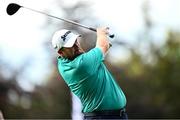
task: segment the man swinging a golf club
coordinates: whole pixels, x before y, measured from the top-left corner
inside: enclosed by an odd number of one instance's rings
[[[89,27],[70,20],[58,17],[27,7],[14,3],[10,3],[7,7],[7,15],[14,15],[20,8],[24,8],[47,16],[53,18],[84,28],[88,29],[97,33],[97,38],[96,47],[87,52],[84,51],[79,43],[80,35],[75,34],[69,30],[64,29],[56,32],[55,33],[52,39],[52,45],[59,55],[58,60],[58,69],[65,82],[66,82],[70,89],[81,101],[83,106],[82,111],[84,115],[84,119],[88,120],[91,119],[127,119],[127,115],[125,111],[126,102],[126,98],[122,90],[118,85],[115,80],[110,73],[103,62],[106,53],[111,45],[108,40],[108,37],[113,38],[115,34],[110,34],[108,28],[103,27],[95,29],[96,28]]]
[[[52,40],[52,45],[59,55],[58,59],[58,69],[61,75],[68,86],[73,93],[78,96],[82,103],[82,111],[84,115],[84,120],[99,119],[127,119],[127,115],[125,111],[126,102],[126,98],[122,90],[110,73],[103,62],[105,55],[109,49],[110,45],[108,38],[108,34],[109,28],[105,27],[97,28],[97,36],[96,47],[91,49],[87,52],[84,51],[79,43],[79,40],[81,36],[76,34],[69,30],[64,29],[58,31],[54,33]]]

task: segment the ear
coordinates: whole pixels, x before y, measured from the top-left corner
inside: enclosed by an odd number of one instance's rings
[[[58,53],[61,57],[63,54],[64,53],[60,50],[59,49]]]

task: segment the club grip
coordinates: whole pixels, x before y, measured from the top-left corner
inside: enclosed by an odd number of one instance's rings
[[[110,38],[114,38],[115,35],[111,33],[110,33],[108,35]],[[96,32],[98,31],[94,28],[92,28],[90,27],[89,29],[95,32]]]

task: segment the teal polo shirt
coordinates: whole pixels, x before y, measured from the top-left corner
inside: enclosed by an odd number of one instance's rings
[[[72,92],[77,96],[78,96],[82,103],[82,112],[89,112],[103,110],[110,110],[119,109],[125,107],[126,103],[126,98],[122,90],[110,73],[103,62],[104,61],[104,57],[101,49],[97,47],[96,47],[87,52],[80,55],[73,60],[69,60],[64,58],[59,57],[58,60],[58,69],[61,75],[66,83],[69,87]]]

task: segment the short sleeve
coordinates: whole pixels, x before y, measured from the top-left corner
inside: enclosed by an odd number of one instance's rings
[[[91,73],[94,71],[96,71],[100,65],[101,65],[104,60],[104,58],[103,53],[101,49],[97,47],[94,48],[87,52],[82,55],[81,62],[81,67],[86,68],[86,72]]]

